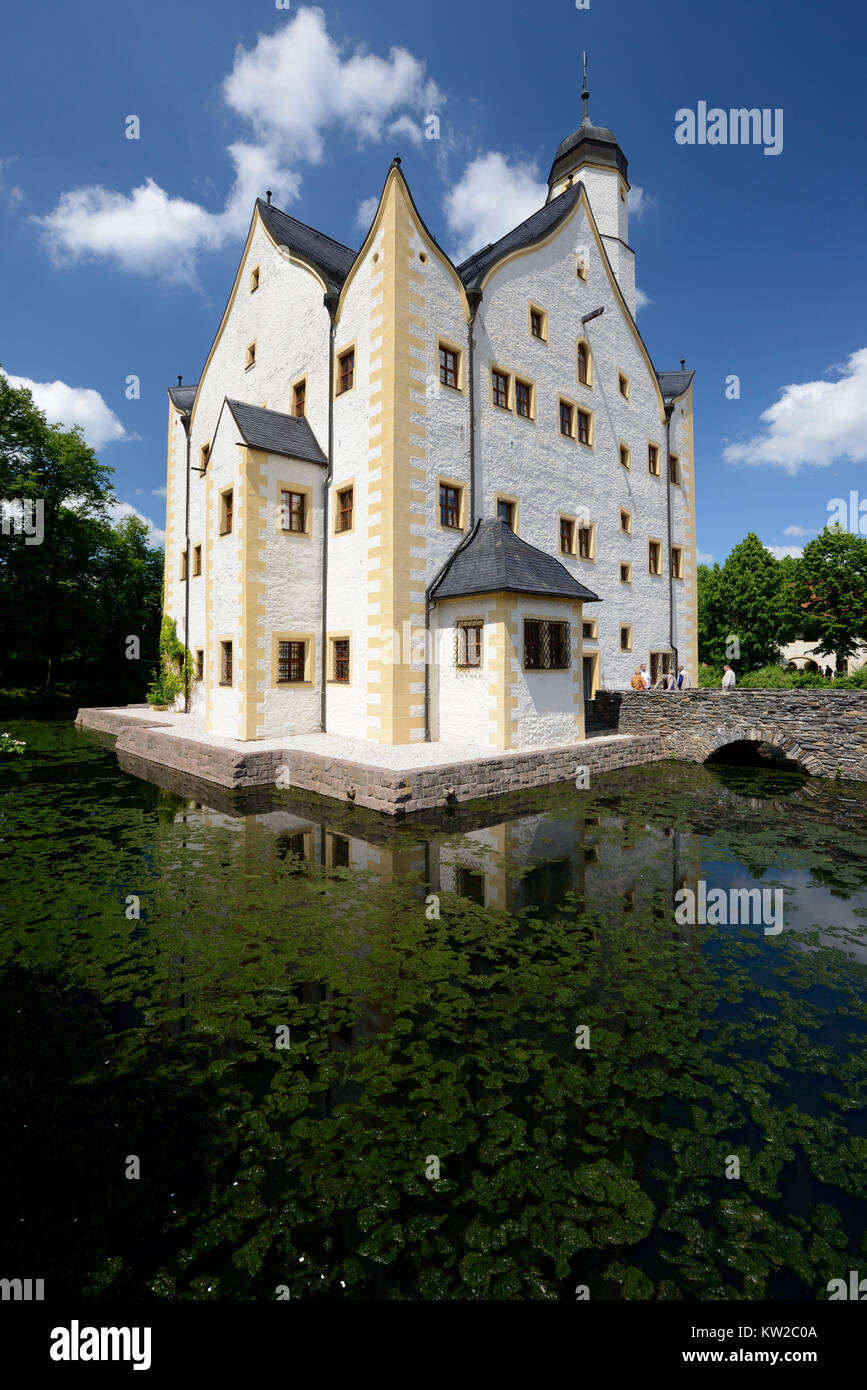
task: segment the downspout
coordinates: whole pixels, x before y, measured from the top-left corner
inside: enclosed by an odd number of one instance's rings
[[[469,436],[468,539],[473,534],[475,525],[475,401],[474,378],[474,348],[473,327],[483,293],[479,290],[467,291],[470,314],[468,325],[467,373],[468,377]],[[425,594],[425,661],[424,706],[425,715],[424,740],[430,742],[431,706],[430,673],[431,655],[430,614],[431,610],[430,589],[454,557],[451,555],[426,587]],[[436,497],[433,504],[439,505]]]
[[[191,465],[190,454],[191,444],[190,415],[183,415],[182,419],[186,437],[185,504],[185,569],[186,575],[184,629],[184,643],[185,653],[183,666],[184,676],[184,714],[189,713],[191,672],[188,667],[186,652],[189,652],[189,619],[191,576],[190,533],[190,475]]]
[[[671,564],[672,527],[671,502],[672,495],[670,461],[670,438],[671,420],[675,404],[665,404],[666,452],[665,473],[667,504],[667,551],[669,574],[669,642],[672,653],[672,668],[675,679],[677,675],[678,651],[675,642],[675,622],[674,583]]]
[[[321,674],[320,722],[322,732],[326,732],[327,698],[326,678],[327,674],[327,594],[328,572],[328,540],[330,527],[329,492],[333,471],[334,360],[336,315],[339,296],[335,291],[328,291],[322,299],[329,316],[329,330],[328,339],[329,357],[328,390],[327,466],[323,487],[323,531],[321,600],[322,604],[321,621]]]

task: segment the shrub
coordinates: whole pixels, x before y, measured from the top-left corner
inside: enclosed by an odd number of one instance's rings
[[[192,657],[190,652],[178,639],[175,620],[165,615],[162,621],[159,646],[160,656],[160,665],[148,689],[147,700],[151,705],[172,705],[177,697],[189,689],[192,672]]]

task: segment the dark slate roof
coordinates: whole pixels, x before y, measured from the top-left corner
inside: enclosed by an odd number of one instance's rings
[[[531,245],[543,239],[562,221],[567,217],[579,197],[580,183],[576,183],[555,198],[498,241],[485,247],[470,257],[457,267],[457,273],[467,289],[477,288],[485,274],[498,260],[514,251]]]
[[[520,539],[502,519],[496,518],[478,521],[466,541],[456,550],[445,568],[431,585],[430,598],[436,600],[502,591],[543,595],[590,602],[599,601],[598,596],[577,581],[557,559]]]
[[[195,385],[189,385],[169,388],[169,392],[170,398],[175,406],[185,414],[188,414],[192,407],[198,387]]]
[[[611,130],[607,128],[593,125],[586,116],[578,129],[563,140],[558,148],[549,176],[549,184],[553,184],[574,166],[578,157],[590,162],[616,168],[626,180],[628,163]]]
[[[264,201],[258,198],[257,207],[270,233],[278,245],[284,245],[291,251],[311,262],[319,269],[332,290],[341,289],[357,256],[357,252],[299,221]]]
[[[695,374],[693,371],[679,371],[675,372],[655,372],[664,401],[668,404],[683,394],[688,388]]]
[[[248,446],[292,458],[327,465],[327,459],[318,442],[306,417],[297,417],[226,398],[226,402],[236,423],[244,441]]]

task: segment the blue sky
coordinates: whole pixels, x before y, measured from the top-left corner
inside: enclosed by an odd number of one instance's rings
[[[379,193],[391,158],[398,150],[417,204],[440,243],[453,255],[493,240],[539,205],[556,146],[580,121],[580,54],[590,51],[591,117],[615,130],[635,189],[630,231],[643,303],[637,320],[657,368],[695,368],[699,549],[720,561],[750,528],[771,548],[797,547],[825,524],[831,498],[867,495],[867,181],[864,176],[867,125],[862,94],[867,18],[855,0],[732,0],[724,6],[596,0],[580,11],[572,1],[410,4],[388,0],[286,7],[219,0],[120,6],[100,0],[73,6],[50,2],[6,10],[4,82],[0,91],[0,363],[11,376],[42,384],[36,397],[53,419],[82,422],[101,459],[114,468],[117,497],[162,527],[168,384],[196,381],[228,297],[256,196],[271,185],[275,203],[350,245],[360,244],[365,202]],[[681,145],[675,141],[676,111],[753,106],[783,113],[783,151],[767,156],[760,145]],[[440,140],[424,139],[425,116],[440,117]],[[140,378],[140,400],[124,396],[129,375]],[[140,118],[140,139],[125,138],[129,115]],[[739,399],[726,399],[726,378],[739,377]]]

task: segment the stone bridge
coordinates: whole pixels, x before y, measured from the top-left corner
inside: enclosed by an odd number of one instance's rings
[[[808,688],[804,689],[760,690],[744,689],[726,693],[713,689],[694,689],[684,692],[599,691],[595,702],[596,714],[622,734],[656,735],[669,756],[701,763],[724,746],[741,741],[771,744],[811,775],[867,781],[867,691]]]

